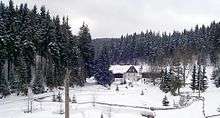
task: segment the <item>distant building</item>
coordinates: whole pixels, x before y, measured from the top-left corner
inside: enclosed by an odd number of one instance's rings
[[[123,73],[115,73],[114,76],[114,78],[123,78]]]
[[[142,76],[142,81],[145,83],[153,82],[151,83],[155,84],[159,83],[162,76],[161,72],[145,72],[140,74],[142,75],[141,78]]]
[[[115,80],[116,81],[120,81],[118,82],[124,83],[126,81],[128,82],[139,81],[139,80],[145,83],[151,82],[156,83],[158,83],[159,79],[161,78],[161,74],[160,70],[156,69],[151,69],[153,68],[146,65],[142,66],[142,65],[135,66],[131,65],[112,65],[110,68],[110,69],[113,73]]]
[[[141,78],[139,75],[139,74],[137,70],[134,66],[132,66],[126,71],[128,72],[124,73],[123,78],[126,80],[132,81],[136,81]]]

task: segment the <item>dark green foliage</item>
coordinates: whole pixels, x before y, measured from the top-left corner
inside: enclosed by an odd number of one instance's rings
[[[98,58],[97,60],[96,58],[95,65],[95,78],[99,84],[106,86],[106,85],[110,86],[113,81],[113,75],[111,71],[109,71],[110,66],[109,57],[106,49],[104,48],[102,52]]]
[[[219,89],[220,85],[220,76],[218,76],[217,78],[216,76],[215,82],[214,82],[217,88],[218,87]]]
[[[214,80],[214,85],[215,83],[216,87],[220,87],[220,73],[219,69],[215,69],[217,70],[214,70],[212,74],[212,78],[210,79]]]
[[[87,25],[84,22],[82,26],[80,29],[79,36],[78,35],[79,45],[79,49],[81,53],[81,57],[82,61],[81,65],[83,69],[82,71],[84,75],[84,77],[91,77],[93,74],[94,57],[94,48],[93,48],[91,36]]]
[[[193,69],[191,82],[190,87],[194,92],[196,89],[196,83],[197,83],[196,79],[197,81],[196,76],[196,65],[194,65]]]
[[[197,77],[196,90],[202,89],[201,88],[201,86],[202,82],[201,84],[202,78],[202,74],[201,65],[198,65]]]
[[[174,69],[170,69],[168,73],[166,68],[165,72],[162,71],[161,74],[162,72],[162,79],[160,83],[160,89],[164,92],[166,93],[171,92],[171,94],[175,96],[176,95],[177,95],[176,91],[178,91],[178,95],[180,93],[180,89],[183,85],[183,81],[180,76],[180,75],[179,66],[177,70],[178,71],[174,71]]]
[[[145,62],[151,65],[158,65],[165,66],[168,64],[172,66],[176,64],[176,62],[180,62],[186,64],[192,64],[195,58],[192,57],[197,57],[198,62],[203,65],[206,64],[206,60],[210,55],[211,63],[216,64],[218,58],[220,43],[220,32],[220,23],[213,22],[207,27],[203,25],[200,28],[197,24],[194,29],[188,30],[183,30],[183,32],[174,31],[174,32],[169,34],[165,32],[161,34],[148,30],[145,32],[124,35],[119,38],[105,38],[94,40],[93,41],[97,55],[100,53],[102,48],[106,47],[109,53],[110,57],[110,64],[136,64],[139,62]]]
[[[191,86],[190,86],[193,91],[197,90],[203,92],[208,88],[207,78],[205,74],[206,74],[206,69],[204,65],[202,70],[202,66],[200,65],[198,65],[198,69],[196,72],[196,67],[194,64],[194,67],[192,75]]]
[[[18,7],[14,8],[14,4],[12,0],[10,0],[8,6],[5,6],[2,1],[0,4],[0,72],[0,86],[3,86],[5,88],[0,90],[0,94],[1,93],[6,90],[10,93],[10,91],[20,93],[27,95],[27,86],[33,87],[33,92],[37,94],[38,93],[44,93],[44,87],[47,86],[52,89],[52,88],[63,85],[64,73],[64,68],[68,68],[76,72],[70,75],[76,78],[79,74],[78,68],[79,62],[79,55],[84,52],[80,52],[79,47],[79,40],[77,40],[77,36],[73,36],[68,23],[68,18],[63,18],[61,23],[59,17],[51,18],[49,11],[47,11],[45,7],[41,7],[39,13],[37,11],[37,7],[35,6],[31,9],[29,9],[27,4],[22,4]],[[85,27],[86,31],[89,31],[88,27]],[[91,41],[91,36],[85,38],[89,38]],[[81,81],[80,79],[76,81]]]
[[[36,94],[44,93],[45,89],[44,91],[43,80],[41,79],[36,79],[34,82],[33,86],[32,90],[33,88],[33,93]]]
[[[162,79],[160,83],[160,88],[163,92],[168,93],[171,89],[171,83],[172,77],[171,79],[172,75],[171,74],[173,73],[169,72],[168,74],[167,70],[168,69],[166,69],[162,77]]]
[[[206,74],[206,69],[207,68],[203,67],[202,74],[202,79],[201,77],[200,82],[201,86],[200,84],[200,89],[202,92],[206,92],[204,91],[208,88],[207,77],[205,74]]]
[[[175,96],[176,94],[177,89],[178,90],[178,94],[181,92],[179,91],[183,84],[182,81],[179,76],[174,76],[172,80],[171,81],[171,94]]]

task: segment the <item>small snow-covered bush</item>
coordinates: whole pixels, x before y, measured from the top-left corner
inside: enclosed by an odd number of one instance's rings
[[[77,103],[75,95],[73,95],[72,102],[73,103]]]
[[[218,107],[217,110],[217,112],[220,112],[220,107]]]
[[[58,102],[62,102],[63,101],[62,98],[62,94],[59,92],[57,96],[57,98]]]
[[[163,106],[169,106],[169,102],[166,96],[164,97],[162,102]]]
[[[155,118],[155,116],[153,112],[145,111],[144,111],[140,113],[141,115],[141,116],[149,118]]]
[[[54,93],[52,96],[52,101],[55,102],[56,102],[56,95]]]
[[[102,113],[100,118],[104,118]]]
[[[119,91],[119,88],[117,84],[116,89],[116,91]]]
[[[144,95],[144,91],[142,89],[141,94],[142,95]]]

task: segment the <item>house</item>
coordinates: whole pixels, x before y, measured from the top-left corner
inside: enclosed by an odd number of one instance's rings
[[[137,73],[138,75],[137,67],[130,65],[112,65],[110,68],[110,69],[113,73],[115,80],[115,81],[119,81],[119,82],[123,83],[127,80],[132,81],[137,80]]]
[[[131,65],[112,65],[110,68],[110,69],[113,73],[116,82],[117,81],[121,83],[124,83],[125,81],[129,82],[138,81],[140,80],[141,81],[144,83],[152,82],[157,83],[161,77],[161,71],[159,69],[155,69],[156,67],[145,65],[139,65],[135,66]]]
[[[145,73],[141,73],[142,77],[141,75],[143,83],[147,83],[152,82],[154,84],[161,82],[160,81],[161,76],[162,78],[162,73],[160,72],[143,72]]]
[[[123,78],[123,73],[116,73],[112,75],[115,77],[113,78]]]
[[[137,81],[139,78],[140,80],[140,78],[139,74],[137,70],[134,66],[130,66],[130,67],[126,72],[125,74],[124,72],[123,78],[126,80],[133,81]]]

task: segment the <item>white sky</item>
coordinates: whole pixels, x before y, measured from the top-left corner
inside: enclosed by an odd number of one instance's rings
[[[39,7],[44,4],[49,11],[54,14],[58,14],[61,16],[69,16],[70,21],[70,25],[74,34],[77,34],[80,27],[84,21],[88,24],[93,38],[104,37],[119,37],[123,34],[130,34],[136,32],[145,31],[149,29],[162,32],[166,31],[171,32],[174,30],[182,31],[184,28],[189,29],[193,27],[197,24],[201,25],[202,24],[208,25],[214,20],[219,21],[220,17],[220,0],[13,0],[17,4],[24,3],[28,3],[29,7],[31,7],[35,4]],[[3,2],[7,2],[9,0],[3,0]]]

